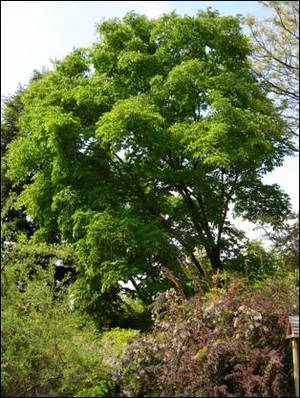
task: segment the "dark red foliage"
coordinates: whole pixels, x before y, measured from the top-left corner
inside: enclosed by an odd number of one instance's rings
[[[183,301],[172,291],[166,292],[157,299],[154,306],[155,327],[148,335],[134,339],[122,360],[119,372],[114,375],[121,391],[120,396],[193,397],[246,397],[293,396],[293,382],[291,376],[291,363],[289,343],[285,338],[288,315],[296,313],[296,290],[283,283],[271,282],[257,288],[247,286],[245,280],[238,279],[221,289],[216,289],[204,297],[196,296],[189,300]]]

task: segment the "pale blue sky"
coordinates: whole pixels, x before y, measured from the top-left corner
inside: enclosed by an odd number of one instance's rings
[[[156,17],[165,12],[175,10],[181,14],[195,14],[197,10],[211,7],[219,10],[222,15],[243,14],[252,13],[259,17],[265,17],[268,13],[267,9],[253,1],[1,1],[1,77],[2,95],[6,95],[15,91],[19,82],[25,85],[32,73],[33,69],[40,69],[44,66],[51,67],[50,59],[60,58],[68,54],[75,47],[88,46],[96,40],[95,29],[96,24],[104,18],[115,17],[121,17],[130,10],[145,14],[150,17]]]
[[[50,59],[61,58],[69,53],[75,47],[81,47],[88,46],[96,40],[95,29],[96,24],[104,18],[115,17],[121,17],[130,10],[145,14],[150,17],[157,17],[163,13],[175,10],[179,13],[193,15],[197,10],[209,7],[219,10],[222,15],[251,14],[259,18],[265,18],[270,12],[256,1],[1,1],[1,95],[5,96],[15,91],[20,83],[25,86],[34,69],[41,70],[43,66],[51,67]],[[277,169],[266,178],[267,183],[278,183],[290,195],[294,209],[297,211],[299,207],[299,169],[298,158],[288,158],[283,167]]]

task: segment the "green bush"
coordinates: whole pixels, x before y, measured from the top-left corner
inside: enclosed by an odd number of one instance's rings
[[[75,395],[75,397],[101,397],[112,396],[109,393],[114,384],[112,381],[108,380],[102,380],[98,381],[94,381],[95,385],[94,386],[90,388],[86,388],[82,390]]]
[[[101,347],[101,359],[105,365],[111,368],[116,368],[126,349],[129,342],[131,338],[139,335],[139,332],[136,330],[124,329],[117,328],[110,330],[103,333],[100,341]]]
[[[100,353],[101,349],[100,338],[93,324],[76,311],[71,311],[69,289],[61,284],[58,287],[54,280],[54,268],[44,269],[39,266],[20,260],[16,255],[15,262],[6,262],[2,275],[2,325],[1,329],[2,345],[2,357],[1,374],[2,396],[72,396],[81,391],[98,388],[96,396],[101,396],[100,388],[104,395],[108,392],[103,386],[109,386],[105,367],[102,363]]]

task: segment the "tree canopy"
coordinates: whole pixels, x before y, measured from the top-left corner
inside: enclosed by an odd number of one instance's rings
[[[83,298],[93,305],[101,295],[125,288],[121,283],[131,282],[141,299],[146,300],[168,282],[185,291],[195,288],[196,278],[230,266],[230,260],[239,253],[241,234],[228,220],[229,209],[246,219],[277,225],[289,212],[288,196],[276,185],[265,185],[261,177],[281,164],[290,147],[290,131],[253,73],[249,61],[252,46],[242,32],[239,17],[224,17],[208,9],[192,17],[172,13],[153,20],[131,12],[123,18],[104,21],[98,26],[99,40],[89,48],[77,49],[56,64],[54,70],[35,76],[20,95],[22,105],[18,112],[17,133],[4,148],[5,175],[12,184],[5,209],[23,209],[33,222],[35,230],[30,239],[34,242],[71,244],[79,259],[78,280]],[[9,129],[9,120],[4,116],[3,128]]]

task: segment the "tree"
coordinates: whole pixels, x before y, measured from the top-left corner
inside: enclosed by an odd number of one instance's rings
[[[239,232],[228,220],[229,209],[233,204],[235,213],[253,221],[259,220],[276,225],[289,213],[288,197],[275,185],[264,185],[261,180],[264,174],[280,164],[289,150],[289,132],[264,90],[252,74],[248,60],[250,49],[248,39],[241,33],[240,20],[236,17],[220,17],[217,12],[209,10],[192,17],[182,17],[173,12],[154,21],[130,12],[121,20],[108,20],[99,25],[100,40],[89,48],[76,50],[57,63],[55,70],[32,82],[21,96],[24,110],[20,118],[21,135],[10,144],[6,157],[8,168],[7,176],[16,184],[27,183],[15,202],[15,206],[23,206],[37,228],[31,240],[35,242],[67,242],[73,245],[80,259],[79,279],[82,284],[82,293],[93,304],[109,289],[122,289],[119,282],[131,282],[142,300],[147,302],[155,292],[173,284],[187,292],[195,287],[192,274],[204,277],[207,273],[222,270],[240,238]],[[203,250],[211,265],[205,267],[197,254]]]
[[[11,142],[20,134],[19,119],[23,109],[21,98],[24,88],[20,86],[14,95],[9,96],[3,99],[3,111],[1,115],[1,211],[1,242],[12,240],[16,240],[16,234],[20,233],[25,233],[29,236],[32,235],[34,228],[31,222],[27,219],[23,208],[12,209],[11,204],[14,200],[16,194],[21,192],[24,184],[15,185],[6,175],[7,167],[5,160],[5,155]]]
[[[273,251],[277,252],[283,256],[284,262],[284,266],[285,270],[295,271],[299,269],[299,214],[292,214],[290,218],[280,226],[272,233],[268,233],[268,237],[273,245]]]
[[[299,138],[299,1],[261,1],[262,4],[274,12],[272,17],[259,21],[253,17],[249,17],[247,20],[254,41],[253,66],[255,71],[262,80],[268,85],[268,89],[272,92],[282,108],[283,115],[294,135]]]

